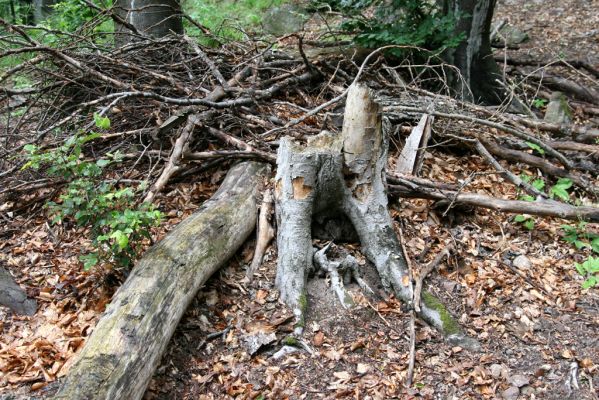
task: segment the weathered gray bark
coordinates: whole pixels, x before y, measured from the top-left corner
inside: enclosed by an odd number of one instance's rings
[[[185,310],[205,281],[242,245],[254,228],[256,222],[258,189],[266,175],[267,168],[263,163],[247,162],[232,167],[217,193],[144,255],[123,285],[118,291],[83,348],[55,399],[79,400],[83,399],[134,400],[142,397],[154,370]]]
[[[447,50],[445,54],[446,61],[459,69],[459,74],[450,73],[451,80],[450,85],[464,100],[494,104],[500,104],[505,98],[505,92],[498,80],[503,80],[500,71],[493,57],[490,40],[491,24],[496,0],[442,0],[445,14],[452,14],[459,17],[455,28],[454,35],[464,35],[464,40],[455,48]]]
[[[325,212],[342,212],[350,219],[359,237],[363,254],[375,265],[384,286],[402,300],[411,304],[412,294],[407,265],[388,210],[385,183],[385,170],[387,159],[388,137],[382,132],[380,107],[373,101],[368,87],[358,84],[351,87],[347,98],[343,128],[341,135],[325,132],[309,140],[307,147],[301,147],[288,138],[281,139],[277,161],[278,170],[275,180],[275,192],[278,226],[278,259],[276,283],[283,299],[292,308],[297,319],[297,334],[302,330],[307,303],[305,288],[308,273],[313,267],[311,225],[313,216]],[[429,293],[422,293],[423,304],[420,316],[440,331],[450,340],[465,345],[474,345],[465,336],[458,325],[439,301]]]
[[[18,314],[32,315],[36,312],[37,304],[34,299],[28,299],[25,292],[14,280],[8,271],[0,267],[0,305],[10,308],[14,312]]]
[[[160,38],[172,33],[181,34],[184,32],[182,20],[181,6],[179,0],[116,0],[115,7],[118,16],[134,27],[141,34],[156,38]],[[135,36],[131,34],[131,30],[121,24],[115,23],[116,41],[116,45],[122,45],[135,39]]]

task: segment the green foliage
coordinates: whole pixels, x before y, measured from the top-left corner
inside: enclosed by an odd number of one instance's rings
[[[269,8],[278,6],[284,3],[286,0],[239,0],[235,1],[231,0],[222,1],[214,0],[186,0],[184,3],[184,10],[191,18],[207,28],[220,37],[229,40],[240,40],[245,37],[242,30],[259,26],[262,20],[262,16]],[[187,33],[192,35],[201,34],[195,26],[186,22],[185,28]]]
[[[99,14],[98,10],[91,7],[81,0],[63,0],[52,6],[53,12],[43,24],[49,28],[64,32],[74,32],[83,26],[96,18]],[[111,18],[101,17],[90,27],[94,33],[109,33],[114,32],[114,25]],[[63,39],[62,37],[42,32],[44,39],[41,41],[49,45],[56,44],[60,44]],[[110,9],[112,6],[112,0],[90,0],[97,6],[102,9]],[[94,41],[108,41],[112,43],[112,35],[95,35]]]
[[[582,263],[575,263],[575,267],[577,271],[585,280],[582,285],[582,289],[587,289],[593,287],[599,286],[599,257],[594,257],[590,256],[587,260]]]
[[[529,148],[530,147],[533,150],[538,152],[539,154],[544,155],[545,153],[544,149],[539,146],[538,144],[531,142],[527,142],[529,141],[525,142]]]
[[[518,223],[521,223],[527,230],[531,231],[534,229],[535,223],[534,219],[532,217],[525,215],[518,215],[514,217],[514,221]]]
[[[537,98],[533,100],[532,105],[534,107],[538,109],[540,109],[547,105],[548,101],[549,100]]]
[[[33,16],[33,3],[28,3],[24,1],[8,0],[0,0],[0,18],[4,19],[10,23],[19,24],[30,24]]]
[[[425,2],[418,0],[330,0],[315,3],[315,7],[324,4],[345,14],[348,18],[341,26],[343,30],[355,33],[354,41],[363,47],[374,48],[389,45],[396,45],[422,48],[430,51],[439,52],[446,48],[457,46],[463,39],[463,35],[454,35],[455,24],[460,15],[445,15],[435,2]],[[397,49],[390,52],[398,56],[403,56],[414,51]]]
[[[586,230],[587,222],[580,222],[577,226],[567,225],[562,225],[561,227],[564,232],[562,239],[567,242],[572,244],[579,250],[586,248],[592,249],[594,252],[599,254],[599,234],[594,233]]]
[[[28,161],[23,168],[39,169],[44,166],[48,174],[69,181],[68,185],[59,198],[58,202],[47,203],[54,224],[69,219],[78,226],[88,228],[95,251],[80,257],[86,270],[101,262],[112,264],[116,267],[128,267],[138,255],[143,238],[151,239],[150,228],[160,222],[162,215],[160,211],[154,210],[150,204],[145,204],[135,207],[136,191],[144,188],[121,187],[101,179],[104,174],[104,169],[113,163],[118,163],[120,158],[118,153],[108,155],[94,162],[83,159],[81,150],[85,144],[99,136],[96,132],[85,136],[78,135],[71,137],[63,145],[45,152],[33,144],[25,146]],[[109,126],[109,119],[94,115],[97,127],[104,128]]]
[[[560,178],[556,184],[551,187],[549,192],[551,199],[556,197],[562,200],[568,202],[570,199],[570,195],[567,190],[570,189],[573,183],[571,179],[565,178]]]

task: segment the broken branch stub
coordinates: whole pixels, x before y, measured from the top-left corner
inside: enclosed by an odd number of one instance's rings
[[[375,265],[384,286],[404,302],[411,303],[412,295],[406,261],[404,257],[388,211],[385,183],[385,169],[387,162],[388,137],[382,131],[381,107],[373,100],[369,88],[360,84],[353,84],[347,98],[342,134],[324,132],[308,140],[307,146],[300,146],[287,137],[281,140],[277,160],[278,171],[275,180],[275,193],[278,234],[277,238],[279,255],[276,282],[283,300],[292,308],[297,319],[296,332],[302,332],[307,304],[305,289],[308,273],[313,267],[311,224],[314,215],[344,213],[352,223],[359,237],[364,255]],[[451,341],[464,346],[475,347],[474,341],[463,334],[459,326],[440,301],[425,291],[419,316],[439,330]]]

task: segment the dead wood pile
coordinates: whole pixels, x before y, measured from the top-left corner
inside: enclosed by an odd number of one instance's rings
[[[251,41],[213,48],[199,45],[196,38],[180,37],[140,41],[118,48],[94,35],[93,26],[84,27],[80,33],[61,36],[61,46],[48,46],[33,39],[26,28],[1,22],[10,35],[1,38],[3,56],[28,55],[25,61],[4,72],[1,77],[0,105],[6,118],[2,135],[4,144],[0,157],[1,202],[16,210],[51,196],[54,192],[28,196],[26,202],[16,200],[43,187],[57,188],[62,183],[30,170],[20,171],[24,161],[19,155],[25,144],[33,143],[50,148],[74,133],[94,131],[93,115],[108,116],[112,127],[87,148],[86,157],[97,157],[117,150],[124,154],[124,161],[117,172],[119,178],[134,182],[148,179],[152,183],[144,196],[150,202],[172,179],[182,179],[199,171],[217,167],[232,159],[258,159],[273,163],[280,136],[289,135],[301,141],[325,129],[336,131],[340,129],[340,110],[347,88],[354,80],[360,68],[350,54],[308,60],[301,40],[291,36],[279,42],[285,45],[286,51],[273,50],[272,45]],[[402,69],[388,67],[381,53],[372,54],[361,67],[362,80],[379,93],[390,128],[396,138],[425,113],[436,116],[431,140],[446,145],[458,144],[479,155],[501,175],[537,200],[536,206],[520,208],[517,203],[494,208],[508,211],[597,220],[597,213],[555,201],[522,180],[499,160],[530,165],[552,177],[571,179],[582,197],[592,204],[597,194],[597,128],[592,126],[555,124],[456,101],[418,87],[420,75],[407,84],[399,73]],[[441,200],[413,181],[408,194],[405,187],[400,193]],[[443,197],[452,204],[463,200],[468,188],[464,185],[459,188],[461,199],[448,191]],[[14,84],[16,76],[29,77],[31,86],[18,88]],[[133,166],[148,166],[143,173]],[[530,148],[541,149],[542,155]]]

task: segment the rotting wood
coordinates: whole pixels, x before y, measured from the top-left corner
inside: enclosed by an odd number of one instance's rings
[[[264,194],[259,214],[256,232],[256,247],[252,261],[246,272],[247,279],[251,282],[254,275],[260,266],[267,248],[272,239],[274,238],[275,232],[270,222],[271,215],[274,203],[271,189],[267,189]]]
[[[342,211],[353,224],[360,239],[363,254],[375,265],[384,287],[409,304],[412,298],[407,267],[387,206],[387,197],[384,178],[387,161],[388,137],[382,132],[381,108],[372,98],[370,91],[365,85],[353,84],[348,92],[342,134],[326,132],[309,139],[306,147],[297,145],[289,138],[283,138],[280,144],[277,161],[278,170],[275,179],[275,192],[278,233],[277,241],[279,254],[276,281],[282,299],[292,308],[297,320],[296,333],[301,334],[305,321],[305,314],[308,306],[305,289],[308,272],[313,268],[311,226],[313,216],[323,212]],[[477,348],[478,343],[464,335],[460,327],[438,299],[426,291],[423,295],[423,304],[419,316],[444,334],[447,339],[464,347]]]
[[[82,399],[133,400],[141,398],[162,355],[181,317],[203,283],[231,257],[247,238],[255,226],[257,210],[257,197],[260,185],[268,170],[264,163],[246,162],[232,167],[217,193],[144,255],[121,288],[117,292],[86,343],[55,399],[78,400]]]
[[[424,158],[426,147],[431,135],[431,127],[434,120],[433,116],[426,114],[424,114],[416,127],[414,127],[397,159],[395,168],[395,172],[401,174],[403,173],[410,174],[417,176],[421,168]]]

